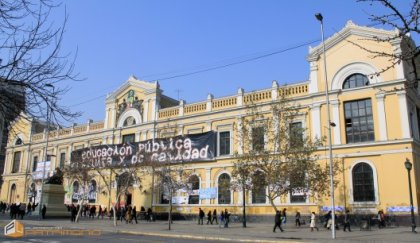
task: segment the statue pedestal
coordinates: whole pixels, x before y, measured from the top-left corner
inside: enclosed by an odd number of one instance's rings
[[[42,196],[42,200],[37,207],[37,210],[32,214],[34,215],[38,215],[39,213],[39,208],[42,208],[45,203],[46,209],[47,207],[46,214],[46,218],[53,217],[60,217],[69,216],[70,214],[64,204],[65,191],[64,190],[63,185],[49,184],[44,184],[43,187]]]

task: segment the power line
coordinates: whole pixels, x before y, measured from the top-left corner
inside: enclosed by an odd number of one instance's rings
[[[275,51],[265,54],[260,55],[255,57],[248,58],[243,60],[231,62],[226,64],[220,65],[215,66],[195,71],[166,77],[155,79],[160,81],[165,80],[173,79],[183,77],[189,76],[197,74],[211,71],[226,68],[232,66],[238,65],[244,63],[253,61],[261,59],[286,52],[289,51],[318,42],[320,41],[318,38],[317,40],[313,40],[302,43],[291,47]],[[69,107],[72,107],[82,105],[98,99],[102,98],[106,96],[106,94],[105,94],[87,100],[79,103],[74,104]],[[231,58],[234,59],[238,59],[236,58]],[[151,76],[153,75],[149,75],[147,76]],[[201,65],[204,66],[206,65]]]

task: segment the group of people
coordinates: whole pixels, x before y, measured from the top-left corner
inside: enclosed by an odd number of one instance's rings
[[[35,211],[38,204],[34,203],[32,204],[29,202],[28,204],[20,203],[21,202],[6,204],[8,203],[0,202],[0,212],[4,214],[8,211],[10,215],[10,219],[15,219],[19,218],[22,220],[25,215],[32,215],[32,212]],[[46,213],[46,209],[45,204],[41,211],[41,215],[44,210]],[[44,219],[45,217],[45,212],[43,215]],[[45,206],[45,211],[44,209]]]
[[[207,225],[209,224],[213,225],[213,222],[220,225],[218,226],[220,227],[224,226],[222,227],[228,228],[230,220],[230,214],[227,209],[221,211],[220,216],[218,217],[216,208],[215,210],[214,208],[213,212],[210,210],[208,211],[207,216]],[[198,223],[199,225],[203,225],[204,223],[205,212],[200,208],[199,207],[198,219]]]
[[[89,219],[109,217],[109,219],[112,219],[114,215],[114,209],[112,208],[108,211],[106,207],[99,206],[93,205],[84,205],[81,210],[80,217],[88,217]],[[138,212],[136,206],[127,205],[125,206],[117,206],[115,214],[116,214],[116,219],[122,222],[124,221],[128,224],[129,223],[138,223]],[[80,205],[70,204],[72,205],[66,205],[69,212],[71,216],[70,218],[71,222],[76,222],[76,217],[80,209]],[[144,215],[144,219],[148,221],[154,221],[153,213],[151,208],[148,208],[147,212],[142,205],[140,212],[141,215]]]

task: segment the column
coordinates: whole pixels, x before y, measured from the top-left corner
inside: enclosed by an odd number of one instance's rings
[[[318,91],[318,68],[317,61],[315,60],[311,60],[310,63],[310,73],[309,77],[310,81],[309,86],[309,93],[317,93]]]
[[[138,142],[140,141],[140,137],[141,133],[140,131],[136,131],[135,134],[135,141]]]
[[[108,126],[110,109],[108,107],[106,110],[104,124],[104,129],[108,129],[109,124]]]
[[[213,98],[214,98],[212,94],[208,94],[207,98],[206,107],[206,111],[212,111],[212,102]]]
[[[184,109],[185,101],[184,100],[180,100],[179,107],[179,116],[183,116],[184,114]]]
[[[238,154],[243,154],[243,137],[244,135],[242,133],[242,126],[243,126],[241,117],[237,117],[237,132],[238,136],[237,137],[238,141],[238,145],[237,150]]]
[[[320,139],[321,137],[321,124],[320,109],[320,105],[318,102],[317,104],[313,104],[311,108],[311,126],[312,138],[315,139]]]
[[[206,174],[205,188],[210,188],[212,187],[211,180],[211,168],[207,168],[209,169],[206,169],[205,176]],[[211,199],[210,201],[210,199],[207,199],[202,203],[206,204],[210,204]]]
[[[377,95],[376,93],[377,107],[378,116],[379,126],[379,131],[380,135],[379,140],[384,141],[388,140],[387,137],[387,125],[386,120],[385,107],[384,103],[385,93],[378,93]]]
[[[237,106],[242,106],[243,104],[244,89],[240,88],[239,87],[237,94]]]
[[[332,102],[331,100],[332,110],[332,118],[331,122],[334,122],[335,126],[333,129],[334,133],[333,144],[338,145],[342,144],[341,143],[341,126],[339,108],[339,103],[341,103],[337,100],[333,100]]]
[[[112,128],[114,128],[116,125],[116,111],[115,106],[111,108],[111,119],[112,119],[110,123]]]
[[[144,103],[144,108],[143,119],[144,121],[142,122],[148,122],[149,120],[149,111],[148,113],[149,107],[149,99],[147,99]]]
[[[272,99],[273,101],[278,99],[278,88],[279,86],[276,80],[273,80],[272,83],[272,92],[271,90],[272,95]]]
[[[404,91],[398,91],[397,93],[399,102],[400,116],[401,129],[402,135],[401,137],[404,138],[410,138],[410,131],[409,122],[408,111],[406,95],[406,91],[402,90]]]

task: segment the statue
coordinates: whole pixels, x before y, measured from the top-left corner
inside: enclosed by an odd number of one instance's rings
[[[45,183],[45,184],[49,184],[62,185],[63,183],[63,174],[61,170],[57,167],[55,170],[55,171],[51,177],[48,177]]]

